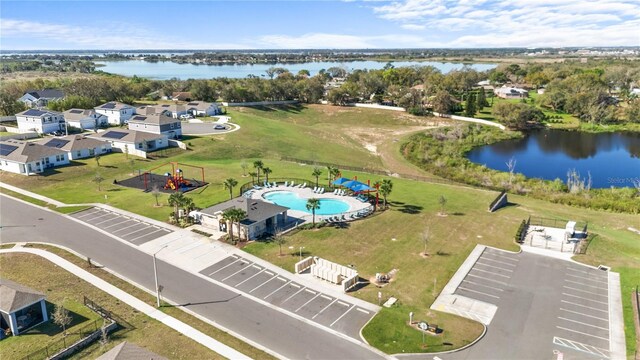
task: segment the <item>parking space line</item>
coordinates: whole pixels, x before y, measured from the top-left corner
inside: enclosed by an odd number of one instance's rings
[[[608,298],[608,295],[599,294],[594,292],[584,290],[567,286],[563,286],[564,288],[572,290],[586,293],[594,295],[603,297]]]
[[[511,269],[507,269],[493,265],[483,263],[479,261],[476,261],[476,265],[480,265],[489,267],[494,268],[505,271],[512,272],[514,271]]]
[[[323,294],[323,295],[320,296],[323,298],[329,300],[333,299],[332,298]]]
[[[305,289],[307,288],[303,287],[301,289],[296,292],[285,299],[282,303],[283,304]]]
[[[283,288],[289,283],[292,281],[288,281],[280,287],[270,293],[264,297],[262,298],[265,299],[270,296],[272,295]]]
[[[123,230],[139,225],[139,222],[136,222],[135,224],[121,228],[112,232],[112,234],[114,234]],[[116,235],[119,236],[121,235]]]
[[[467,276],[470,276],[476,278],[482,279],[493,282],[507,286],[508,286],[508,283],[492,279],[475,275],[468,273]]]
[[[608,282],[606,281],[596,280],[591,278],[585,277],[570,274],[566,274],[564,275],[569,276],[582,279],[589,281],[596,282],[608,285]]]
[[[561,300],[561,302],[562,302],[586,308],[593,310],[594,310],[606,313],[608,314],[608,310],[597,309],[597,308],[587,306],[576,303],[570,302],[571,301]]]
[[[132,242],[143,237],[145,237],[155,233],[161,230],[155,230],[151,232],[137,237],[133,239],[128,240],[131,242]]]
[[[557,328],[571,332],[572,332],[600,339],[605,340],[608,342],[609,340],[609,338],[605,338],[587,333],[582,332],[571,329],[566,328],[558,326],[555,327]]]
[[[349,307],[351,305],[342,301],[338,301],[339,304],[345,306]]]
[[[503,289],[497,288],[490,286],[477,283],[467,280],[463,280],[463,282],[467,282],[467,283],[475,285],[484,287],[495,290],[500,291],[504,291]]]
[[[596,273],[594,273],[582,270],[577,269],[570,267],[566,267],[567,270],[571,270],[576,272],[580,272],[589,275],[595,275],[595,277],[600,277],[600,275],[596,275]],[[604,276],[603,279],[605,279],[608,277]]]
[[[354,305],[350,305],[352,306],[348,309],[339,317],[333,322],[328,326],[331,327],[337,322],[345,316],[352,310],[357,306]]]
[[[94,214],[100,212],[101,212],[101,210],[94,208],[90,211],[87,211],[87,212],[83,214],[78,216],[73,216],[78,219],[79,219],[89,215]]]
[[[609,320],[608,318],[606,319],[583,313],[577,312],[575,311],[562,308],[559,309],[562,311],[564,311],[577,314],[583,316],[592,318],[597,319],[603,321],[609,322]]]
[[[221,280],[223,282],[225,281],[231,277],[237,274],[251,266],[254,263],[248,262],[248,265],[244,267],[230,275]]]
[[[606,354],[610,350],[602,349],[598,348],[590,345],[567,339],[556,337],[554,336],[553,340],[553,344],[569,348],[574,350],[588,353],[594,355],[598,356],[602,356],[607,359],[610,357]]]
[[[261,287],[272,280],[278,277],[278,275],[274,275],[273,277],[259,285],[250,291],[248,292],[250,293],[257,289]],[[269,273],[267,272],[269,271],[265,272],[265,273]]]
[[[291,287],[292,286],[299,289],[300,287],[301,289],[301,286],[295,283],[291,283]]]
[[[578,282],[566,279],[564,280],[567,282],[568,282],[576,284],[583,286],[595,288],[602,290],[608,290],[608,289],[592,285],[588,285],[583,283]]]
[[[208,276],[210,276],[222,270],[238,261],[242,259],[241,258],[237,258],[236,260],[229,264],[209,274]]]
[[[88,222],[90,220],[95,220],[105,216],[112,215],[111,213],[106,212],[98,216],[94,217],[93,217],[90,219],[86,221],[84,220],[82,221]]]
[[[115,219],[119,219],[119,216],[115,216],[115,217],[105,220],[101,221],[92,225],[96,226],[99,225],[103,223],[111,221]]]
[[[274,273],[269,271],[265,271],[265,273],[271,276],[275,274]]]
[[[608,305],[608,302],[604,302],[596,300],[594,300],[581,296],[574,295],[566,293],[562,293],[562,295],[578,298],[593,302],[600,303],[606,305]]]
[[[123,238],[132,234],[134,234],[138,232],[143,231],[149,230],[149,228],[145,226],[145,227],[142,228],[128,233],[124,235],[119,235],[119,237]],[[145,234],[147,234],[146,232]],[[144,234],[143,236],[145,236]]]
[[[336,297],[331,303],[326,306],[312,317],[312,321],[314,319],[328,308],[335,303],[338,299]]]
[[[475,268],[474,266],[470,271],[479,271],[487,273],[498,276],[504,277],[508,279],[510,279],[510,276],[505,275],[501,274],[499,274],[489,271]]]
[[[125,223],[130,220],[125,219],[125,220],[115,223],[115,224],[103,227],[102,229],[105,230],[112,227],[116,226],[120,224]]]
[[[356,309],[361,312],[366,314],[370,314],[369,312],[363,309],[359,308]]]
[[[309,303],[315,299],[319,296],[320,296],[321,293],[319,293],[311,299],[306,302],[293,312],[297,312]]]
[[[472,292],[481,294],[483,295],[492,297],[497,298],[499,299],[500,297],[498,296],[489,294],[475,290],[470,289],[459,286],[458,285],[458,289],[462,289],[463,290]]]
[[[305,288],[305,291],[310,293],[312,294],[316,294],[316,292],[307,288]]]
[[[517,264],[509,263],[497,260],[491,259],[487,257],[481,257],[480,259],[484,261],[490,261],[502,264],[513,267],[517,267]]]
[[[593,325],[578,321],[566,318],[560,317],[557,318],[565,321],[574,322],[582,325],[591,327],[604,330],[608,332],[610,330],[607,328],[605,328]]]
[[[515,259],[507,256],[505,256],[497,252],[489,252],[485,251],[482,255],[486,254],[494,256],[507,260],[515,262],[519,262],[519,259]]]
[[[247,281],[258,275],[264,271],[265,269],[263,268],[262,270],[246,279],[235,285],[235,287],[237,287]],[[255,268],[255,265],[254,266]]]

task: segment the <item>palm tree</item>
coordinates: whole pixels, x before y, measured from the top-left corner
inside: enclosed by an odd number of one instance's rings
[[[230,194],[230,199],[233,199],[233,189],[238,183],[235,179],[231,178],[228,178],[223,182],[224,188],[229,190]]]
[[[176,220],[178,219],[179,215],[179,209],[184,206],[187,199],[183,193],[179,191],[173,193],[169,196],[168,201],[169,205],[174,207],[174,215]],[[189,199],[191,202],[192,203],[192,199]]]
[[[327,165],[328,179],[331,184],[333,172],[334,167],[329,165],[328,167]]]
[[[240,221],[246,218],[247,214],[244,210],[236,208],[229,208],[223,212],[222,217],[231,224],[228,228],[232,243],[234,241],[233,232],[233,226],[236,222],[239,225]],[[240,234],[239,226],[238,226],[238,233]]]
[[[313,226],[315,226],[315,214],[316,210],[320,209],[321,203],[320,205],[320,200],[316,198],[309,198],[306,204],[306,209],[311,211],[312,212],[312,216]]]
[[[267,184],[269,181],[269,174],[273,173],[272,172],[272,170],[268,167],[264,167],[262,170],[262,171],[266,178]]]
[[[383,207],[386,208],[387,206],[387,197],[392,191],[393,185],[391,181],[392,180],[384,179],[380,184],[378,192],[383,196]]]
[[[256,170],[257,174],[257,180],[259,184],[260,182],[260,170],[262,170],[264,166],[263,162],[261,160],[257,160],[253,162],[253,166]]]
[[[312,173],[312,177],[313,175],[316,179],[316,187],[320,186],[319,185],[319,177],[322,173],[321,169],[317,167],[314,167],[314,169]]]
[[[255,179],[257,175],[257,173],[255,172],[249,172],[249,176],[253,177],[252,178],[252,183],[256,184],[255,183]]]

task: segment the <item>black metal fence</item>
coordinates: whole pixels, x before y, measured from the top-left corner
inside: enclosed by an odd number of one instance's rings
[[[569,220],[563,219],[557,219],[538,217],[529,217],[528,224],[532,226],[540,226],[558,228],[565,228]],[[575,227],[576,231],[580,231],[586,234],[588,229],[588,222],[581,222],[577,221]]]
[[[104,319],[97,319],[77,329],[74,329],[73,332],[68,332],[67,336],[63,336],[62,338],[49,343],[44,347],[33,352],[23,358],[23,360],[40,360],[47,359],[63,350],[90,335],[97,331],[104,325]]]

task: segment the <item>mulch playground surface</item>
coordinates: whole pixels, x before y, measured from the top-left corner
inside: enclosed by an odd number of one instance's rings
[[[158,190],[164,193],[171,193],[175,191],[164,186],[167,184],[167,177],[163,175],[148,173],[146,175],[147,183],[145,188],[145,176],[143,173],[124,180],[114,180],[114,184],[142,190],[146,192],[151,192],[157,185]],[[191,184],[186,187],[181,187],[179,190],[183,192],[191,191],[208,185],[208,183],[196,180],[197,179],[185,179]]]

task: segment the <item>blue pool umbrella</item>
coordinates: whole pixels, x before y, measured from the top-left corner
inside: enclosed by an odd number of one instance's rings
[[[333,185],[338,185],[340,186],[347,182],[351,181],[350,179],[342,177],[340,177],[332,182]]]
[[[366,191],[375,190],[375,189],[363,183],[359,183],[361,184],[357,184],[352,187],[350,187],[351,190],[355,192],[359,192]]]
[[[348,181],[344,182],[340,185],[342,186],[351,189],[352,187],[362,183],[356,180],[350,180]]]

